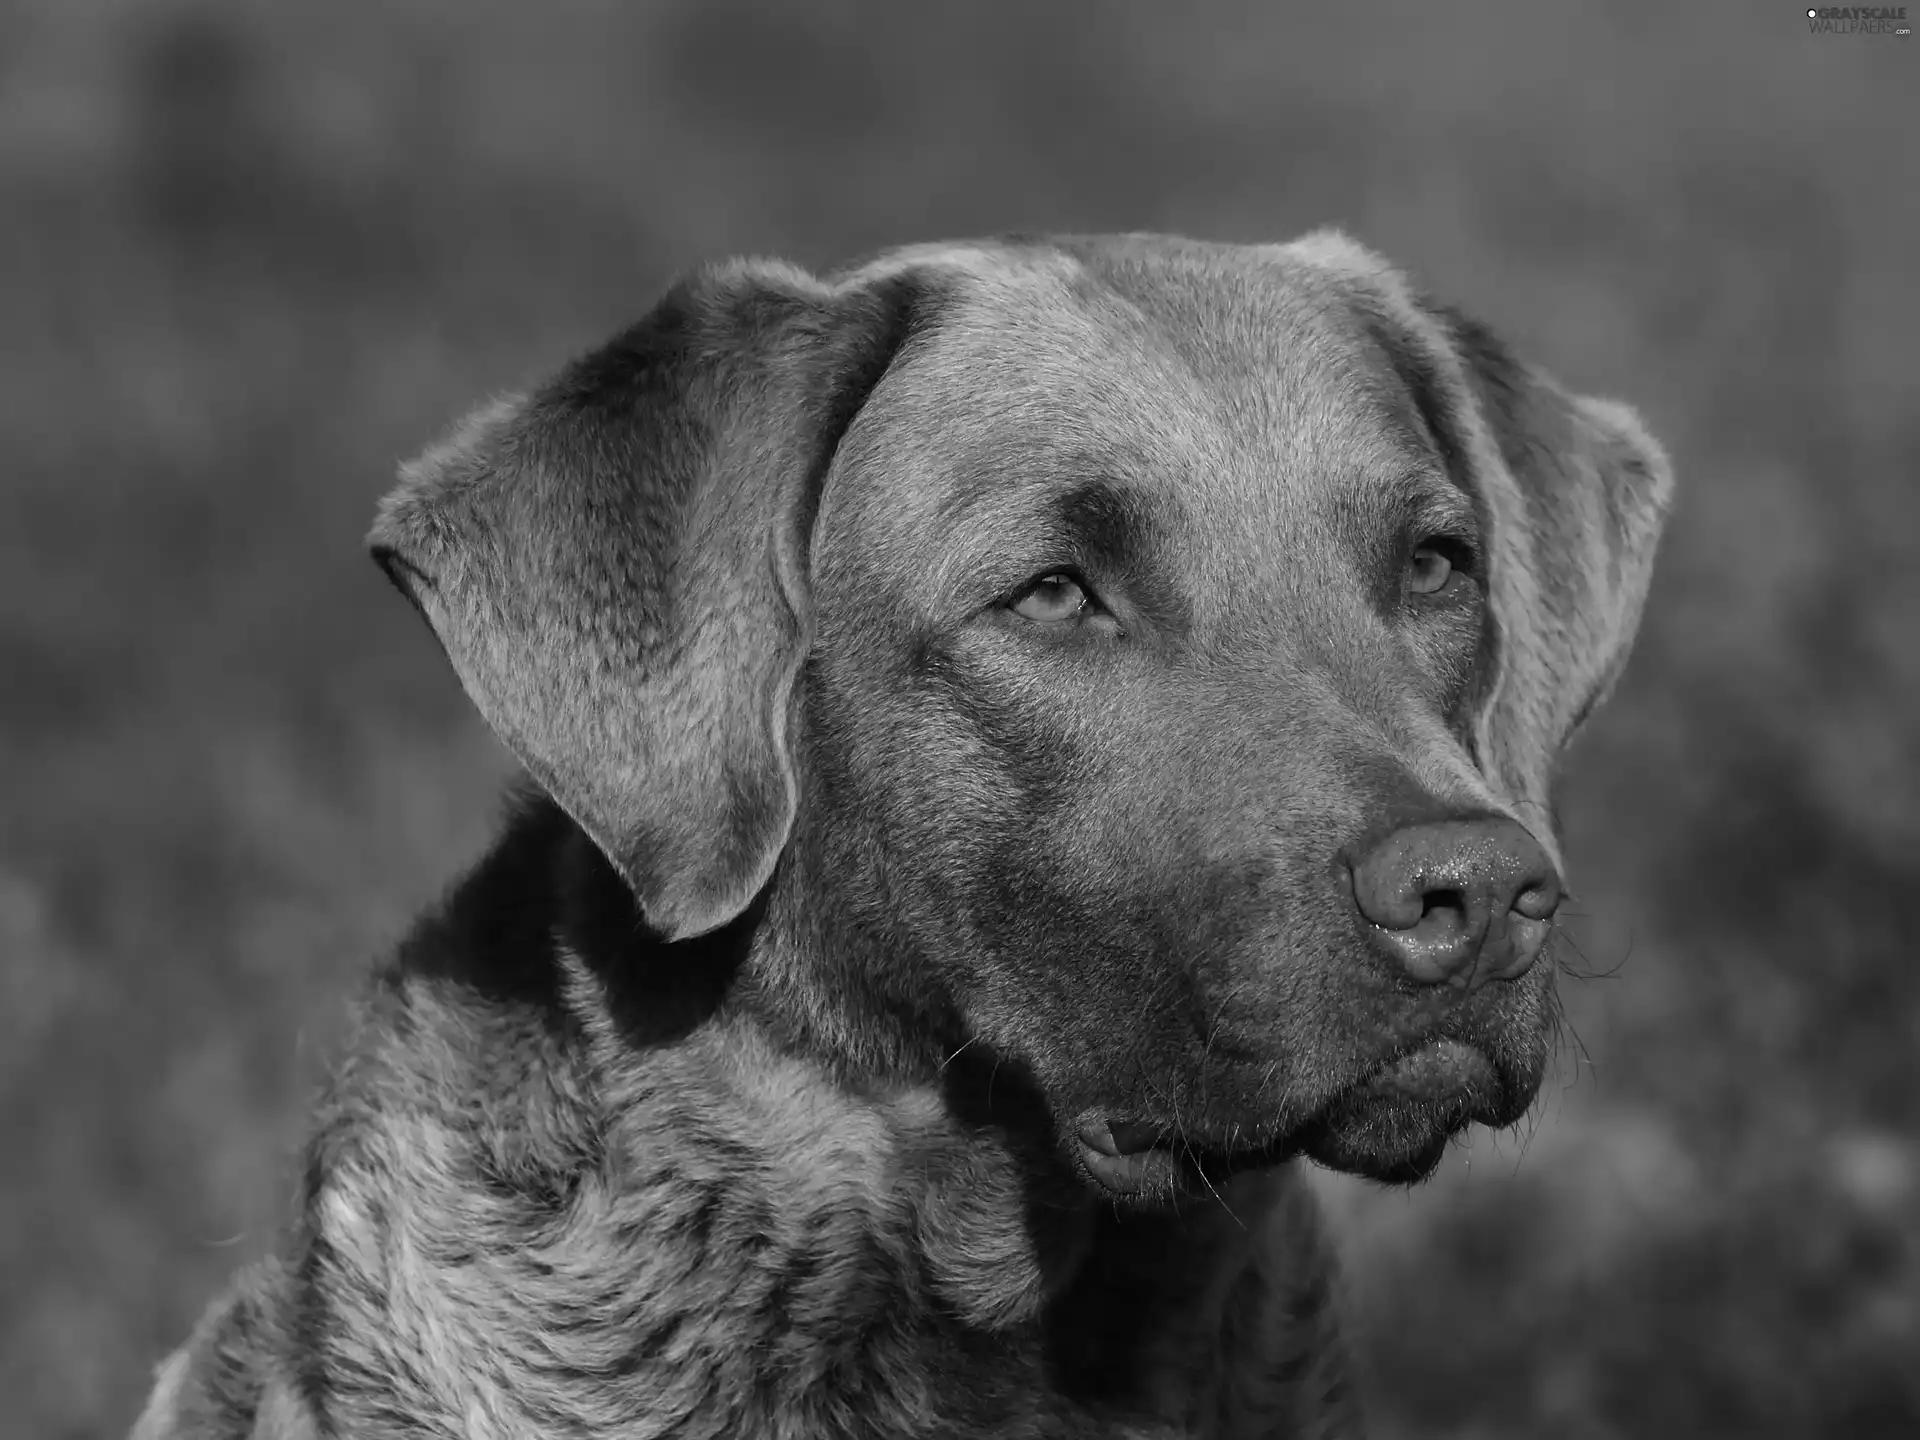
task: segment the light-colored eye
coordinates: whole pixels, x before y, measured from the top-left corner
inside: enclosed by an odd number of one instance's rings
[[[1086,612],[1091,603],[1088,593],[1071,575],[1056,572],[1044,576],[1034,582],[1013,604],[1012,609],[1023,618],[1036,623],[1057,624],[1076,620]]]
[[[1428,543],[1416,547],[1408,563],[1408,587],[1411,593],[1423,595],[1434,594],[1446,587],[1455,571],[1455,564],[1450,552],[1452,547],[1444,544]]]

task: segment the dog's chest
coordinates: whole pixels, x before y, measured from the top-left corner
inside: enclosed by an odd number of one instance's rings
[[[958,1322],[912,1271],[911,1259],[870,1232],[815,1215],[805,1224],[743,1245],[724,1263],[611,1227],[507,1251],[448,1236],[437,1244],[393,1236],[384,1261],[364,1268],[347,1258],[328,1283],[342,1323],[333,1327],[326,1369],[335,1382],[329,1411],[348,1433],[375,1433],[380,1416],[406,1415],[408,1429],[488,1437],[534,1433],[645,1436],[853,1436],[1215,1434],[1203,1421],[1218,1399],[1217,1330],[1187,1302],[1121,1326],[1070,1317],[1088,1331],[1061,1347],[1038,1320],[993,1333]],[[1143,1303],[1137,1290],[1107,1296],[1115,1308]],[[682,1235],[691,1242],[700,1221],[687,1211]],[[355,1292],[372,1302],[352,1319]]]
[[[677,1184],[633,1192],[576,1194],[564,1219],[534,1228],[501,1214],[506,1198],[468,1199],[459,1215],[405,1214],[406,1201],[388,1206],[377,1230],[334,1192],[323,1230],[332,1268],[319,1282],[341,1323],[329,1327],[335,1423],[403,1413],[419,1428],[442,1426],[479,1439],[528,1433],[652,1435],[937,1435],[1009,1421],[1044,1407],[1043,1380],[1021,1346],[971,1330],[942,1315],[906,1238],[876,1228],[856,1204],[795,1210],[758,1188],[712,1183],[681,1158]]]

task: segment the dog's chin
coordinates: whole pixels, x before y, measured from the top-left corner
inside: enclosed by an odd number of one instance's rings
[[[1341,1093],[1294,1137],[1299,1151],[1324,1166],[1387,1183],[1412,1184],[1430,1176],[1444,1155],[1449,1139],[1474,1122],[1500,1129],[1520,1119],[1537,1089],[1540,1076],[1501,1066],[1483,1050],[1455,1040],[1438,1040],[1386,1063]]]

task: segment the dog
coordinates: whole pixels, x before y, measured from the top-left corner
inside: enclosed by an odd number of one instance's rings
[[[1574,396],[1350,239],[1328,230],[1282,246],[1230,246],[1135,234],[907,248],[825,278],[765,260],[712,265],[677,283],[644,319],[531,394],[487,406],[404,470],[369,537],[374,558],[429,624],[474,703],[534,782],[494,847],[376,976],[359,1036],[316,1114],[293,1220],[273,1258],[244,1273],[163,1367],[135,1437],[1349,1436],[1364,1420],[1304,1160],[1398,1184],[1426,1177],[1464,1126],[1513,1124],[1531,1105],[1549,1057],[1562,870],[1550,805],[1555,760],[1619,675],[1636,630],[1673,484],[1668,460],[1625,405]]]

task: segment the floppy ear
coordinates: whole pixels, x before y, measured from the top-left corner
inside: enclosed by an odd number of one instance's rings
[[[567,368],[541,391],[477,412],[446,441],[405,467],[368,537],[373,556],[428,620],[475,706],[536,779],[628,878],[651,925],[676,940],[717,928],[741,912],[769,879],[793,821],[796,785],[787,739],[796,678],[811,635],[806,552],[819,492],[840,436],[906,339],[913,322],[913,284],[904,276],[838,288],[776,263],[744,262],[703,271],[677,285],[642,322]]]
[[[1547,376],[1515,359],[1485,327],[1438,307],[1434,312],[1464,369],[1470,401],[1497,454],[1471,447],[1490,530],[1489,578],[1496,633],[1497,666],[1479,718],[1477,738],[1482,768],[1547,834],[1552,771],[1565,745],[1610,693],[1634,641],[1674,486],[1668,458],[1626,404],[1569,394]]]
[[[1298,243],[1302,256],[1328,270],[1413,400],[1418,417],[1457,480],[1474,496],[1488,534],[1488,579],[1494,632],[1494,671],[1483,686],[1474,736],[1478,765],[1541,841],[1554,844],[1549,788],[1556,762],[1574,733],[1605,697],[1624,665],[1636,631],[1674,483],[1666,456],[1626,405],[1571,395],[1543,373],[1518,361],[1485,327],[1417,296],[1397,271],[1338,232],[1321,232]]]

